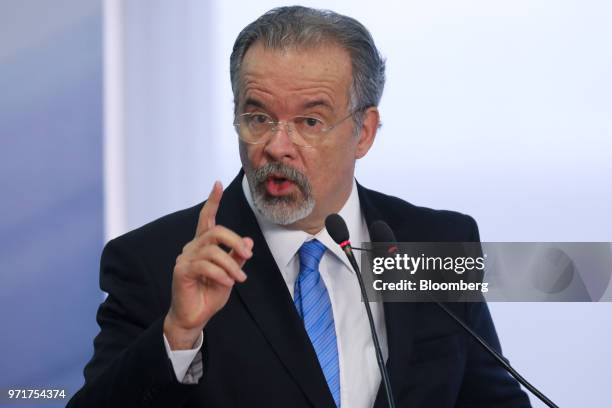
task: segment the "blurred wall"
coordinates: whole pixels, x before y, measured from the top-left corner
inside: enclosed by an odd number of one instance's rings
[[[92,351],[92,338],[96,332],[95,311],[102,297],[97,285],[99,256],[103,242],[102,119],[102,9],[100,0],[74,0],[48,1],[20,0],[0,2],[0,192],[0,320],[2,327],[0,338],[0,405],[6,403],[6,388],[59,388],[71,393],[83,384],[82,370]],[[44,406],[65,406],[63,402]],[[28,402],[19,402],[19,406],[26,407]]]

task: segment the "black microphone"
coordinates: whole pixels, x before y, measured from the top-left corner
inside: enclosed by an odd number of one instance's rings
[[[444,305],[440,302],[434,299],[430,296],[431,300],[454,320],[473,338],[507,371],[519,382],[549,407],[554,408],[559,407],[554,403],[535,387],[525,379],[511,366],[506,358],[494,349],[481,337],[476,333],[464,322]],[[370,228],[371,241],[376,242],[391,243],[392,252],[397,251],[395,235],[389,226],[383,221],[375,221]]]
[[[386,368],[381,349],[379,340],[376,331],[368,298],[362,276],[358,265],[354,256],[350,242],[348,229],[345,222],[339,214],[331,214],[326,218],[325,223],[327,231],[333,240],[340,246],[347,256],[356,274],[359,284],[371,331],[371,334],[374,345],[376,356],[384,387],[389,408],[395,408],[395,404],[392,391],[388,372]]]
[[[387,248],[386,247],[386,252],[390,254],[397,251],[396,241],[395,236],[388,224],[383,221],[379,220],[372,223],[370,227],[371,242],[382,243],[387,243],[391,245]]]

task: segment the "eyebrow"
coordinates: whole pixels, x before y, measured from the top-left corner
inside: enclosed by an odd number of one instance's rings
[[[257,108],[266,109],[266,107],[264,103],[258,100],[251,98],[247,98],[244,104],[245,108],[247,106],[252,106]]]
[[[302,109],[310,109],[316,107],[323,107],[331,111],[335,110],[326,100],[322,99],[317,99],[305,103],[302,107]],[[262,102],[249,96],[244,103],[244,107],[250,106],[262,109],[267,110],[266,105]]]
[[[310,101],[306,103],[303,105],[303,109],[308,109],[321,106],[330,110],[331,111],[333,111],[333,108],[326,100],[322,99],[315,99],[317,100]]]

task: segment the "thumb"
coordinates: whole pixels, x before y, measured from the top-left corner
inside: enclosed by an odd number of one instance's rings
[[[245,245],[251,254],[251,256],[247,257],[244,257],[232,249],[230,252],[230,256],[236,261],[241,268],[243,267],[247,260],[251,258],[252,257],[252,251],[254,244],[253,240],[251,238],[247,237],[243,237],[242,239]]]

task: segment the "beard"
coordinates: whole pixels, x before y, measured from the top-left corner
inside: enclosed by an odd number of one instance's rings
[[[245,172],[251,194],[253,198],[255,208],[263,217],[273,223],[281,225],[289,225],[306,217],[312,213],[315,203],[312,193],[311,185],[305,175],[294,168],[278,162],[274,162],[265,165],[255,170],[245,165]],[[294,183],[298,191],[293,193],[281,196],[273,196],[269,194],[266,188],[266,184],[268,180],[272,175],[284,178]]]

